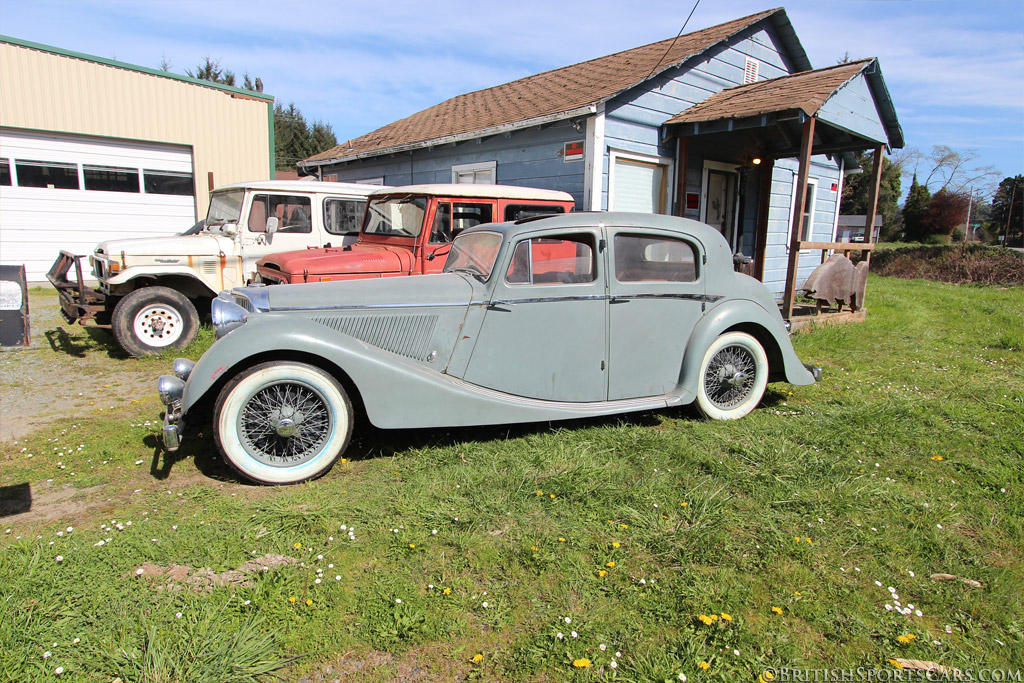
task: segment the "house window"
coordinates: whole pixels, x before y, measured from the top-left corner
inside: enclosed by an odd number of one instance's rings
[[[384,186],[384,177],[375,177],[373,178],[360,179],[353,181],[357,184],[361,184],[379,186]],[[335,174],[329,179],[333,181],[337,181],[337,175]]]
[[[813,233],[815,208],[816,204],[816,191],[818,183],[818,179],[814,178],[809,178],[807,184],[807,189],[804,202],[802,231],[799,239],[802,241],[811,241]],[[792,202],[796,202],[796,182],[794,182],[793,199]],[[794,174],[794,181],[798,180]]]
[[[0,186],[10,186],[12,183],[9,161],[7,158],[0,158]]]
[[[759,70],[759,61],[746,56],[743,80],[744,84],[754,83],[758,80]]]
[[[89,165],[83,165],[84,186],[86,190],[96,191],[140,193],[139,176],[139,170],[132,168],[127,168]]]
[[[78,164],[23,160],[15,160],[18,185],[22,187],[30,187],[60,189],[79,189]]]
[[[492,184],[496,183],[496,161],[454,165],[452,167],[452,182],[462,184]]]

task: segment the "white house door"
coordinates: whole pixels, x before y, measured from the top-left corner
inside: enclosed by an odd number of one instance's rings
[[[735,213],[738,178],[736,173],[716,169],[708,168],[706,174],[703,221],[719,230],[730,244],[735,248]]]
[[[666,214],[667,198],[667,185],[669,174],[669,168],[667,164],[646,161],[613,155],[613,174],[610,193],[609,210]]]

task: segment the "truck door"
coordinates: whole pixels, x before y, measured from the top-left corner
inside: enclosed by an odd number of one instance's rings
[[[256,269],[255,264],[262,257],[272,253],[305,249],[309,246],[320,246],[312,225],[313,209],[311,196],[263,193],[253,195],[248,216],[239,227],[242,268],[240,285],[254,278]],[[277,217],[277,229],[272,233],[267,232],[268,218]]]
[[[439,200],[435,203],[434,214],[429,233],[420,272],[424,274],[442,272],[451,241],[464,229],[480,224],[494,222],[496,200],[461,200],[457,201]]]

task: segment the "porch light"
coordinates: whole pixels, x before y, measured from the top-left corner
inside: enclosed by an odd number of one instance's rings
[[[762,160],[758,157],[756,157],[752,159],[752,163],[755,167],[756,166],[760,164]]]

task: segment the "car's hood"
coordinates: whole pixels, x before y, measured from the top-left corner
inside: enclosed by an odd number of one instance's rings
[[[363,244],[357,243],[348,247],[340,248],[321,248],[277,253],[264,257],[257,266],[274,265],[283,272],[293,274],[307,273],[307,279],[314,280],[314,276],[339,275],[365,273],[388,273],[409,272],[413,256],[408,248],[377,244]]]
[[[288,285],[238,288],[234,292],[243,295],[255,304],[256,308],[265,311],[307,311],[316,309],[389,308],[407,308],[467,305],[473,297],[474,288],[479,286],[467,275],[446,273],[392,278],[376,278]]]
[[[191,256],[214,255],[232,252],[232,238],[205,234],[195,235],[124,239],[101,242],[96,249],[97,254],[103,253],[116,257],[123,252],[128,256]]]

